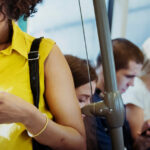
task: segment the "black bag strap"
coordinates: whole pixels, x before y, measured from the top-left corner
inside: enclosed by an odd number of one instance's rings
[[[34,40],[33,40],[30,51],[28,55],[29,66],[30,76],[30,84],[33,95],[34,104],[38,109],[39,101],[39,95],[40,91],[39,86],[39,51],[38,53],[40,43],[42,39],[43,38],[39,38]]]
[[[39,79],[39,46],[42,39],[42,37],[40,38],[34,39],[32,43],[30,51],[28,55],[29,68],[30,76],[30,84],[33,96],[34,104],[38,109],[39,105],[39,96],[40,92]],[[52,149],[46,146],[42,145],[36,141],[37,140],[32,139],[33,150],[50,150]]]

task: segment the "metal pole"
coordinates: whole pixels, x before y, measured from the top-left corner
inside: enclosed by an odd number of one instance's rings
[[[108,7],[108,17],[109,23],[110,31],[111,33],[112,26],[113,12],[114,4],[114,0],[109,0]]]
[[[99,39],[101,50],[102,57],[102,61],[104,73],[105,85],[108,85],[105,88],[106,91],[108,92],[117,91],[116,77],[115,70],[114,60],[113,56],[112,45],[110,34],[109,24],[108,21],[108,17],[106,11],[105,0],[93,0],[94,4],[95,13],[97,26]]]
[[[122,135],[123,137],[122,131],[122,127],[118,127],[120,128],[115,128],[110,130],[111,137],[112,143],[112,149],[115,150],[124,150],[123,139],[121,141],[120,137],[121,138]]]
[[[112,146],[113,150],[123,150],[124,148],[123,137],[122,128],[124,117],[124,109],[120,94],[117,91],[116,75],[115,70],[114,60],[112,48],[112,44],[110,35],[110,31],[108,22],[108,18],[106,10],[105,1],[106,0],[93,0],[94,7],[96,19],[97,26],[99,39],[100,47],[101,47],[102,61],[104,74],[105,86],[105,92],[104,103],[108,106],[109,112],[106,116],[107,121],[110,128],[110,130],[112,141]]]

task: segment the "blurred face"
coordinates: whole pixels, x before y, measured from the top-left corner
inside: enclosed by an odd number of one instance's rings
[[[91,96],[91,92],[90,83],[86,83],[88,84],[85,84],[77,88],[76,89],[76,94],[79,101],[80,107],[81,108],[86,105],[89,104],[90,104]],[[96,87],[96,82],[94,81],[91,82],[92,88],[92,93],[93,95]]]
[[[133,86],[134,84],[134,78],[140,73],[142,66],[142,64],[137,64],[137,63],[133,61],[129,61],[129,64],[127,69],[121,69],[116,72],[116,76],[117,80],[118,90],[121,92],[119,93],[124,93],[127,89],[129,86]]]

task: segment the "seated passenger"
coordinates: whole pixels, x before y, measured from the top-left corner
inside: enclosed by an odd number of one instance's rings
[[[113,40],[112,41],[113,50],[115,63],[116,75],[118,90],[119,90],[121,94],[125,92],[129,86],[133,86],[134,82],[134,78],[137,76],[140,71],[141,70],[144,59],[144,57],[142,53],[138,47],[126,39],[120,38]],[[97,135],[98,145],[100,150],[110,150],[112,149],[112,145],[109,131],[106,119],[98,117],[97,118]],[[101,57],[99,54],[97,61],[97,69],[98,77],[97,88],[93,98],[94,102],[102,101],[104,92],[105,92],[104,85],[103,69],[101,63]],[[128,150],[132,149],[132,140],[131,138],[129,126],[127,121],[125,119],[124,128],[123,126],[124,134],[124,141],[125,145]]]
[[[145,121],[150,119],[150,60],[147,60],[144,64],[143,69],[142,67],[142,72],[141,76],[136,78],[134,87],[130,87],[124,95],[123,93],[123,100],[126,105],[127,113],[127,118],[130,124],[130,126],[133,138],[135,139],[138,137],[142,130],[142,126],[144,122]]]

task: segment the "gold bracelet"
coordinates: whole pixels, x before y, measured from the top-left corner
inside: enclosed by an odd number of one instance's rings
[[[27,132],[28,136],[33,137],[31,138],[39,136],[46,128],[48,124],[48,120],[49,120],[46,114],[42,114],[46,117],[46,122],[44,126],[38,133],[34,134],[33,134],[28,131]]]

